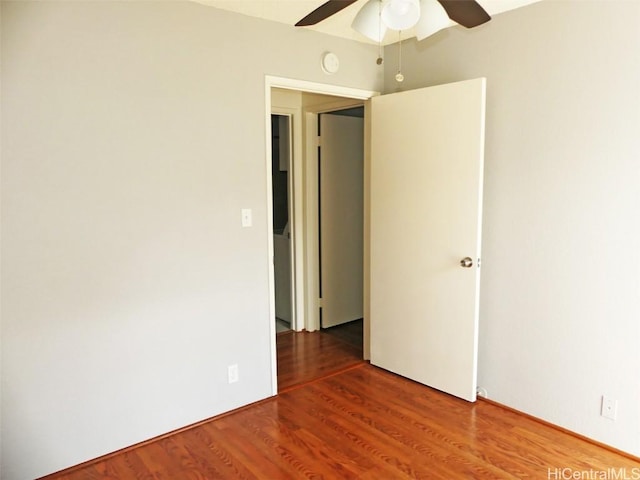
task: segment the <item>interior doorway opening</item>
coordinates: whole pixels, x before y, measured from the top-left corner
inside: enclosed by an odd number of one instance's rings
[[[478,314],[479,298],[479,269],[463,270],[479,264],[482,203],[482,177],[486,80],[482,78],[402,92],[374,98],[365,104],[365,147],[364,186],[364,313],[365,358],[370,358],[373,364],[470,401],[475,401],[477,378]],[[308,113],[305,125],[311,125],[323,110],[317,109]],[[315,167],[307,162],[304,181],[308,187]],[[313,249],[305,249],[305,258],[314,262]],[[307,142],[307,148],[318,149],[312,135]],[[305,307],[313,303],[314,297],[305,297]],[[305,234],[313,227],[313,222],[307,222]],[[443,122],[441,118],[455,118],[456,122]],[[313,236],[304,235],[305,242],[312,241]],[[306,190],[304,198],[313,201]],[[460,178],[460,171],[471,173]],[[407,328],[400,328],[396,318]],[[313,325],[308,317],[305,325]]]
[[[289,172],[290,198],[289,233],[291,237],[291,260],[293,273],[291,282],[292,302],[292,319],[291,326],[293,332],[316,332],[324,335],[334,333],[331,329],[320,331],[320,257],[319,252],[321,240],[318,232],[320,219],[319,211],[318,130],[320,115],[339,112],[344,116],[360,118],[362,122],[360,148],[364,153],[364,118],[366,114],[365,100],[376,94],[354,90],[351,97],[351,89],[313,84],[308,89],[294,81],[295,87],[288,85],[280,89],[277,82],[286,84],[290,81],[280,79],[274,84],[267,81],[269,114],[288,114],[290,119],[291,168]],[[362,337],[366,335],[366,315],[362,313],[352,319],[360,323],[356,330],[360,352],[357,359],[361,361],[366,355],[367,340]],[[277,383],[278,377],[277,362],[274,358],[274,393],[278,391]],[[275,297],[277,290],[274,274],[273,304],[273,318],[277,317]],[[355,342],[353,328],[348,333],[347,341]],[[364,291],[365,276],[361,273],[360,290]],[[359,213],[362,224],[366,223],[363,207]],[[276,330],[274,325],[273,331],[274,347],[276,344]],[[272,238],[275,247],[275,236],[279,233],[274,229]],[[362,173],[359,184],[366,184]],[[360,309],[366,303],[361,297]],[[363,242],[363,232],[358,235]],[[360,260],[366,255],[359,253]],[[279,354],[275,347],[274,357]],[[333,89],[342,95],[335,95]],[[270,168],[274,167],[270,158]],[[269,129],[272,121],[269,116]],[[326,88],[325,93],[318,93]],[[271,142],[276,140],[270,137]]]

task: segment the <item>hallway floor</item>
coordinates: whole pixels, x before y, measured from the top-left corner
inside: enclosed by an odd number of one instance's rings
[[[278,388],[280,392],[293,386],[308,382],[348,368],[363,362],[362,333],[362,321],[361,320],[314,332],[299,332],[289,331],[277,334]]]

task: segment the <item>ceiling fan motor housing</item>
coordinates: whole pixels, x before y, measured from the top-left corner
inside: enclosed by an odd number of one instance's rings
[[[381,15],[383,23],[389,28],[396,30],[406,30],[412,28],[418,21],[420,17],[420,4],[418,0],[383,0]]]

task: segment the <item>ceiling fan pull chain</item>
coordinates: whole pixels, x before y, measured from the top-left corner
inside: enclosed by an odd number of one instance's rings
[[[398,60],[398,71],[396,75],[395,76],[396,81],[400,83],[404,81],[404,76],[402,73],[402,32],[400,29],[398,32],[399,37],[398,46],[398,53],[399,51]]]
[[[382,65],[384,60],[383,58],[382,43],[383,38],[382,31],[382,0],[379,0],[378,7],[378,57],[376,61],[377,65]]]

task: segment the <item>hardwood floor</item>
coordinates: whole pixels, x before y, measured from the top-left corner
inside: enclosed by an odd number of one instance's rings
[[[322,332],[335,337],[357,347],[362,351],[363,341],[363,320],[359,319],[340,325],[322,330]]]
[[[317,332],[285,332],[277,335],[278,390],[281,392],[295,385],[310,381],[363,362],[362,336],[358,343],[357,336],[358,326],[356,321],[349,324]]]
[[[67,472],[48,477],[55,480],[127,479],[174,480],[203,479],[322,479],[333,480],[348,479],[377,480],[412,479],[483,479],[640,478],[640,462],[597,446],[529,418],[484,401],[471,404],[361,362],[355,362],[333,375],[324,370],[325,377],[314,381],[301,380],[303,376],[280,371],[283,376],[299,383],[275,397],[213,419],[196,426]],[[303,363],[324,350],[324,341],[306,337],[315,346],[309,347],[284,333],[277,338],[294,344],[291,362],[278,364],[281,370]]]

